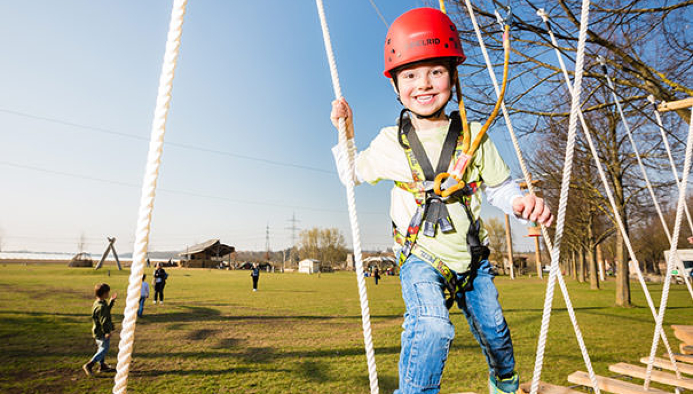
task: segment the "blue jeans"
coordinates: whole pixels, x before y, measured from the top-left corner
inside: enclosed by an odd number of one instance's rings
[[[140,297],[139,304],[139,308],[137,313],[138,317],[142,317],[143,313],[144,306],[146,299],[145,297]]]
[[[438,393],[444,367],[455,332],[449,317],[449,312],[445,305],[445,287],[444,278],[431,265],[415,256],[410,255],[401,269],[400,278],[406,310],[401,339],[401,351],[399,365],[399,388],[395,394],[430,393]],[[457,304],[467,320],[472,333],[479,343],[488,363],[490,375],[503,376],[511,374],[514,369],[514,361],[513,348],[509,330],[498,301],[498,293],[493,282],[494,276],[491,271],[491,265],[485,260],[481,264],[473,283],[473,290],[457,294]]]
[[[107,354],[110,346],[110,338],[96,338],[95,341],[97,345],[97,352],[92,358],[90,362],[97,362],[104,363]]]

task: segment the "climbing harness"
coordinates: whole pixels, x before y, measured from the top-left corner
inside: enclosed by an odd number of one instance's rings
[[[474,277],[481,261],[488,258],[489,250],[479,239],[480,221],[474,218],[471,209],[471,198],[479,189],[480,181],[470,182],[453,194],[443,197],[435,191],[434,182],[436,175],[446,170],[453,158],[457,159],[462,155],[463,139],[461,121],[457,112],[453,112],[435,172],[409,118],[404,115],[409,110],[403,109],[399,119],[398,140],[406,155],[412,175],[413,182],[395,182],[396,186],[413,194],[417,207],[404,236],[393,223],[393,232],[395,240],[401,247],[398,260],[401,267],[411,254],[427,262],[443,276],[449,296],[446,300],[446,305],[449,309],[453,304],[458,291],[471,291]],[[437,230],[446,233],[456,231],[449,216],[447,203],[462,203],[469,221],[469,226],[466,237],[468,248],[472,258],[469,268],[466,272],[462,273],[463,281],[459,283],[457,275],[439,258],[430,254],[415,243],[421,230],[426,237],[435,237]]]

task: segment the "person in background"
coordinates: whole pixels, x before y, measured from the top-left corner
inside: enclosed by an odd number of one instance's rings
[[[109,350],[111,334],[115,330],[111,315],[111,310],[117,297],[117,292],[110,298],[110,286],[105,283],[96,284],[94,290],[96,299],[92,308],[92,321],[93,319],[92,333],[97,346],[97,351],[88,363],[85,364],[81,367],[88,376],[93,376],[93,367],[98,361],[100,364],[100,372],[113,372],[116,370],[105,363],[105,358]]]
[[[257,291],[258,284],[260,271],[257,263],[253,263],[252,268],[251,274],[253,285],[253,292]]]
[[[144,306],[146,300],[149,296],[150,292],[150,287],[148,283],[146,281],[146,274],[144,274],[142,278],[141,297],[140,297],[138,313],[137,312],[138,317],[142,317],[143,316],[143,312]]]
[[[375,280],[375,284],[378,285],[379,280],[381,277],[380,278],[379,268],[376,267],[373,272],[373,275]]]
[[[168,275],[162,267],[161,263],[159,261],[156,265],[156,269],[154,273],[154,288],[155,292],[153,304],[157,304],[158,300],[162,305],[164,302],[164,289]]]

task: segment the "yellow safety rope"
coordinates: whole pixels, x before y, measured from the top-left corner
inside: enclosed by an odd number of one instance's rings
[[[461,91],[459,76],[455,81],[456,95],[458,102],[459,114],[462,122],[463,132],[463,153],[453,167],[452,173],[441,173],[436,176],[434,183],[434,189],[435,193],[443,197],[447,197],[464,188],[465,184],[461,179],[471,159],[488,129],[495,119],[501,106],[507,88],[510,48],[510,25],[505,23],[503,35],[504,59],[502,88],[495,105],[489,117],[480,130],[473,142],[470,145],[471,134]],[[454,178],[458,183],[441,191],[441,184],[445,182],[450,177]],[[445,4],[445,0],[439,0],[440,10],[446,14]]]

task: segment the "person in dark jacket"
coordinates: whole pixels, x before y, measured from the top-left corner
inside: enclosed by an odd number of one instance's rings
[[[160,262],[157,263],[153,281],[154,283],[154,289],[155,291],[153,304],[157,304],[158,300],[162,305],[164,302],[164,289],[168,275],[162,267]]]
[[[113,372],[116,370],[105,363],[105,358],[109,350],[111,334],[115,330],[111,315],[111,310],[117,297],[117,292],[110,298],[110,287],[107,283],[96,284],[94,290],[96,299],[92,308],[92,321],[93,319],[92,333],[97,346],[97,351],[88,363],[84,364],[82,368],[88,376],[93,376],[93,366],[98,362],[100,363],[100,372]]]
[[[378,285],[378,283],[381,277],[380,275],[379,268],[376,267],[374,270],[374,274],[373,275],[375,280],[375,284]]]
[[[257,290],[260,272],[260,271],[259,267],[257,263],[254,263],[252,267],[251,275],[253,283],[253,292],[256,292]]]

